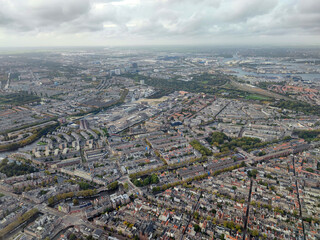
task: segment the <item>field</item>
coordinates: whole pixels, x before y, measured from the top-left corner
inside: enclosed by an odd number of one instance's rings
[[[264,96],[256,94],[250,94],[244,98],[248,99],[246,100],[257,100],[264,101],[268,101],[272,100],[271,98]]]
[[[293,100],[285,96],[262,89],[258,87],[253,86],[248,84],[243,84],[233,81],[231,81],[230,85],[236,89],[254,94],[255,95],[261,95],[270,98],[288,100]]]
[[[167,100],[169,98],[166,96],[162,96],[164,97],[153,99],[141,99],[137,101],[137,103],[146,102],[150,105],[157,105]]]

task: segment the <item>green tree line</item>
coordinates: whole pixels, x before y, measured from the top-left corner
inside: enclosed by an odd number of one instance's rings
[[[84,190],[76,192],[70,192],[58,194],[49,198],[48,200],[48,204],[51,205],[55,204],[56,203],[69,198],[78,197],[89,197],[94,195],[97,194],[97,190],[95,189],[87,189],[89,190]]]
[[[204,174],[188,178],[188,179],[170,183],[160,186],[155,187],[151,190],[155,193],[160,191],[164,191],[168,189],[176,186],[185,184],[189,183],[193,181],[199,181],[208,177],[209,175],[208,173],[204,173]],[[213,172],[210,176],[216,176],[222,173],[230,171],[243,167],[245,167],[245,163],[243,162],[240,163],[242,164],[239,164]]]
[[[308,103],[300,101],[293,101],[281,100],[272,104],[272,106],[277,107],[283,109],[288,109],[293,111],[300,112],[307,114],[317,115],[320,116],[320,107],[316,105],[312,105]]]
[[[0,230],[0,239],[4,239],[5,236],[10,232],[21,224],[25,222],[34,216],[38,213],[38,209],[34,208],[25,213],[16,220],[4,228]]]
[[[200,143],[199,141],[194,139],[194,140],[191,141],[190,144],[193,148],[197,150],[204,156],[212,156],[212,151],[207,148]]]
[[[59,125],[57,122],[56,124],[50,125],[43,128],[39,130],[35,130],[33,134],[30,136],[18,142],[5,145],[0,145],[0,152],[17,150],[18,148],[23,147],[32,143],[48,133],[56,129]]]
[[[295,130],[293,133],[293,134],[298,136],[298,137],[310,142],[311,141],[320,141],[320,129],[315,129],[317,130]]]

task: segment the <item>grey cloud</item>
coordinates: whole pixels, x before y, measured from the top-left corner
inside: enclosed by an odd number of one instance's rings
[[[298,11],[309,14],[310,13],[315,13],[319,14],[320,12],[320,1],[314,0],[299,0],[297,6]]]
[[[265,35],[275,36],[297,34],[319,35],[320,9],[320,0],[268,0],[264,1],[258,0],[142,0],[138,1],[122,0],[0,0],[0,30],[17,37],[22,32],[29,35],[47,33],[57,36],[79,33],[88,33],[95,34],[101,41],[105,38],[114,38],[129,39],[136,37],[143,39],[167,39],[195,39],[204,38],[209,40],[214,37],[231,37],[240,36],[257,37]]]
[[[1,25],[8,25],[8,29],[12,31],[16,30],[21,31],[44,30],[42,31],[52,30],[61,26],[59,25],[66,22],[70,22],[76,19],[89,12],[91,6],[89,0],[77,0],[65,1],[61,0],[43,1],[12,1],[10,4],[8,1],[2,0],[0,3],[3,7],[0,13],[0,17],[8,19],[8,21]]]
[[[67,1],[59,0],[54,1],[50,1],[49,0],[47,4],[45,1],[30,8],[30,14],[36,18],[40,20],[44,20],[46,22],[54,22],[52,23],[70,21],[79,17],[80,16],[89,12],[91,7],[89,0],[71,0]]]
[[[223,21],[230,21],[232,22],[245,21],[250,18],[257,16],[266,14],[273,10],[277,5],[279,1],[275,0],[262,1],[260,0],[239,0],[235,1],[227,1],[227,3],[220,13],[218,13]]]

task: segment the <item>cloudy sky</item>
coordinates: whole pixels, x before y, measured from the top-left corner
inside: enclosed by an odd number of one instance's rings
[[[98,46],[121,45],[168,45],[173,44],[196,45],[200,44],[213,45],[250,45],[254,44],[299,45],[320,45],[320,0],[0,0],[0,47],[37,46]]]

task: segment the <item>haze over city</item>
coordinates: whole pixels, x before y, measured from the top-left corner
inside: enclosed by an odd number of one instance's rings
[[[319,46],[320,38],[320,2],[316,0],[270,0],[266,1],[256,0],[67,0],[52,0],[48,1],[36,0],[0,0],[0,47],[79,46],[146,45],[261,45],[300,46]]]

